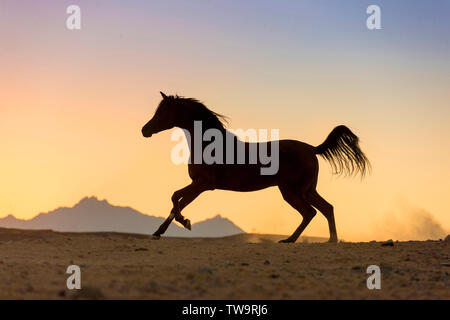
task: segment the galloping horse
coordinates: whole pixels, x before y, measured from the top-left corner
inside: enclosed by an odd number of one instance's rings
[[[285,243],[295,242],[316,214],[316,208],[325,216],[328,222],[330,235],[329,242],[338,242],[335,223],[333,206],[320,196],[316,190],[319,169],[317,155],[321,156],[330,163],[335,174],[341,174],[350,175],[360,173],[362,178],[370,168],[370,163],[359,147],[358,137],[346,126],[341,125],[334,128],[323,143],[316,147],[296,140],[277,140],[279,151],[278,157],[279,169],[274,175],[260,175],[260,169],[265,165],[261,163],[228,164],[220,163],[205,164],[192,161],[193,150],[197,148],[204,151],[205,145],[198,146],[198,141],[194,137],[194,122],[201,121],[203,130],[218,129],[224,136],[233,135],[236,144],[244,144],[245,150],[250,150],[254,147],[261,148],[261,142],[255,143],[241,141],[224,127],[225,117],[208,109],[205,105],[194,99],[175,96],[167,96],[160,91],[163,98],[158,107],[153,117],[142,129],[143,136],[148,138],[156,133],[176,127],[184,129],[190,150],[190,160],[188,166],[189,174],[192,180],[191,184],[175,192],[172,197],[173,207],[168,217],[153,235],[153,239],[159,239],[161,234],[165,232],[174,218],[186,228],[191,230],[191,224],[189,220],[184,218],[181,211],[204,191],[217,189],[237,191],[254,191],[277,185],[286,203],[287,202],[302,215],[303,219],[299,226],[289,238],[279,241]],[[269,145],[274,142],[264,142]]]

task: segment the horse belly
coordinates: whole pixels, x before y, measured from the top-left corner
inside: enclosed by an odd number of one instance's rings
[[[261,167],[260,166],[242,165],[224,165],[222,172],[217,174],[216,187],[218,189],[236,191],[254,191],[277,185],[278,175],[262,175],[260,171]]]

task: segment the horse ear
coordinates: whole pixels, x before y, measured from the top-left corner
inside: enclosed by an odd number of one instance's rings
[[[160,93],[163,98],[164,99],[168,98],[167,97],[161,90]]]

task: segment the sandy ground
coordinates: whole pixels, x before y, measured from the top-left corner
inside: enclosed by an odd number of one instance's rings
[[[151,240],[148,236],[110,233],[57,233],[50,231],[28,231],[8,229],[0,229],[0,299],[192,299],[450,299],[450,241],[400,242],[391,247],[381,246],[380,242],[362,243],[310,243],[319,239],[308,239],[309,243],[281,244],[275,242],[282,237],[265,235],[241,235],[224,238],[202,239],[163,238],[159,240]],[[379,265],[381,269],[381,290],[368,290],[366,284],[366,267],[373,264]],[[68,290],[66,286],[66,268],[73,264],[81,266],[81,290]]]

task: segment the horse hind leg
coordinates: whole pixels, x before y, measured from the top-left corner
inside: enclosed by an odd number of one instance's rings
[[[333,206],[320,196],[316,190],[312,191],[307,194],[307,199],[311,205],[318,209],[326,218],[328,222],[330,235],[329,242],[336,243],[338,240],[335,222],[334,214],[334,210]]]
[[[316,214],[316,210],[307,202],[303,195],[293,191],[288,188],[284,187],[279,187],[285,201],[287,202],[302,215],[303,219],[301,223],[291,236],[286,239],[278,241],[281,243],[292,243],[296,241],[307,226]]]

